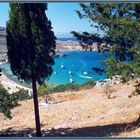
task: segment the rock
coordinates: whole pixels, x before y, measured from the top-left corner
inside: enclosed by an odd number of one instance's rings
[[[114,82],[117,84],[118,84],[122,83],[119,81]]]
[[[27,134],[29,135],[27,136],[31,138],[33,136],[31,134]]]
[[[51,131],[53,129],[51,128],[47,128],[48,131]]]
[[[39,109],[43,109],[48,107],[48,104],[44,103],[39,103]]]
[[[65,135],[67,133],[61,132],[61,135]]]
[[[61,123],[63,124],[59,124],[55,126],[54,125],[54,129],[65,128],[69,127],[68,126],[67,123]]]
[[[104,119],[104,117],[100,117],[100,119]]]

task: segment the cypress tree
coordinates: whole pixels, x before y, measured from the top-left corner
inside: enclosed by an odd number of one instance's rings
[[[52,70],[52,65],[54,65],[54,61],[53,57],[55,52],[55,45],[56,47],[55,38],[56,40],[54,33],[52,29],[51,23],[46,16],[45,12],[47,9],[47,4],[44,3],[40,4],[26,4],[12,3],[11,2],[10,7],[9,19],[7,23],[7,37],[8,57],[8,61],[9,59],[11,69],[14,75],[15,75],[20,79],[24,79],[24,81],[28,83],[32,83],[33,94],[34,104],[35,117],[36,127],[37,136],[41,136],[40,122],[38,105],[37,90],[36,83],[41,84],[43,83],[45,79],[49,79],[49,77],[52,73],[53,69]]]

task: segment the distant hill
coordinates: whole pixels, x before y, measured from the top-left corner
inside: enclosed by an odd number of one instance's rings
[[[6,53],[7,51],[6,38],[6,29],[4,27],[0,27],[0,53]]]

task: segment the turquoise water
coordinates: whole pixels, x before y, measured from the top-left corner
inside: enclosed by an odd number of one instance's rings
[[[107,76],[105,74],[101,75],[98,74],[92,70],[93,67],[104,68],[105,68],[104,66],[99,63],[107,58],[103,55],[95,51],[90,52],[88,51],[72,51],[70,52],[66,52],[68,55],[65,57],[59,58],[55,58],[55,64],[53,67],[54,70],[48,82],[47,80],[46,83],[50,83],[56,85],[65,84],[70,83],[70,78],[72,78],[75,83],[80,84],[81,84],[89,80],[102,80],[107,78]],[[10,69],[10,67],[8,63],[4,64],[3,64],[0,66],[5,74],[11,79],[17,82],[19,82],[17,78],[12,73]],[[61,68],[61,65],[64,65],[64,69]],[[70,76],[69,71],[73,72],[72,73]],[[84,74],[83,72],[87,72],[89,74]]]

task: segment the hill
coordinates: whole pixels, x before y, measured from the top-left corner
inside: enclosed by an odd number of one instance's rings
[[[75,92],[68,92],[52,94],[52,102],[49,104],[45,104],[43,98],[39,98],[40,106],[40,113],[43,136],[91,136],[96,137],[100,136],[102,137],[111,136],[136,137],[140,136],[140,96],[134,96],[131,98],[127,97],[134,91],[134,86],[131,84],[127,85],[119,84],[120,85],[115,85],[110,88],[113,90],[111,99],[108,99],[105,93],[105,88],[101,87],[96,87],[92,89]],[[33,100],[27,100],[19,102],[19,106],[12,110],[12,119],[10,120],[6,118],[0,113],[0,136],[29,136],[34,135],[35,130],[34,121]]]

